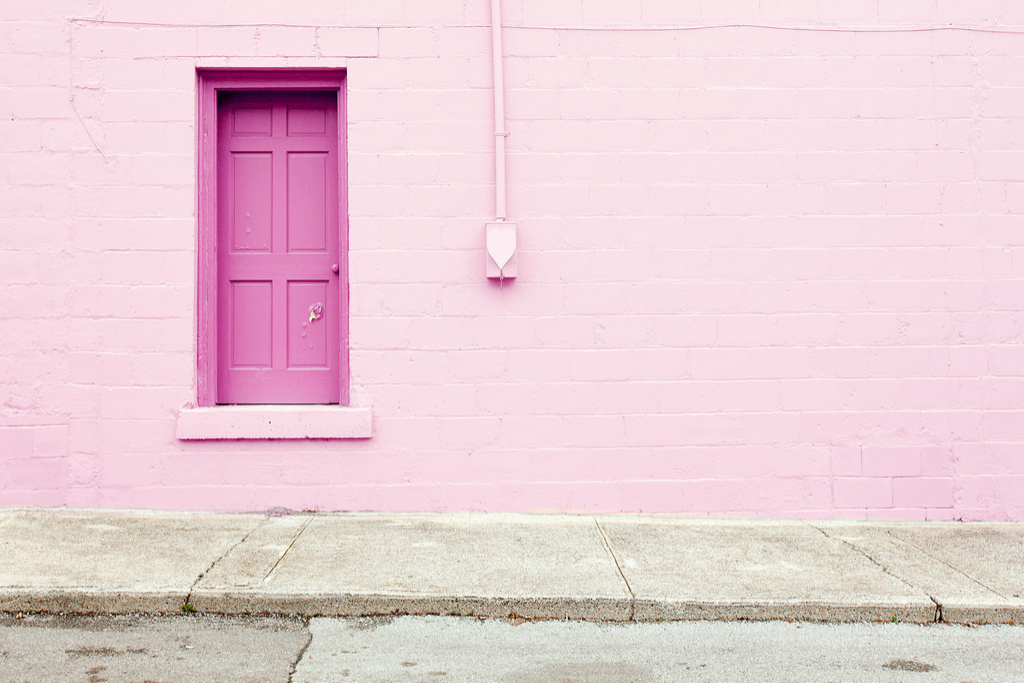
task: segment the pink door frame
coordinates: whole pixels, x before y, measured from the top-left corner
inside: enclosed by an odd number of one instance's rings
[[[199,406],[211,406],[217,403],[218,349],[218,273],[218,183],[217,179],[218,159],[217,129],[218,123],[218,92],[222,90],[246,91],[325,91],[337,93],[338,202],[339,270],[340,289],[338,317],[339,321],[339,363],[340,405],[349,405],[348,304],[349,300],[347,248],[348,244],[346,111],[345,100],[345,70],[197,70],[198,107],[197,146],[198,173],[197,356],[197,401]]]

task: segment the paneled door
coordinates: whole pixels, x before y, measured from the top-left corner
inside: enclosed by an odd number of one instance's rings
[[[339,402],[340,309],[337,94],[333,92],[221,92],[218,97],[217,182],[217,333],[218,359],[217,402],[228,404],[322,404]]]

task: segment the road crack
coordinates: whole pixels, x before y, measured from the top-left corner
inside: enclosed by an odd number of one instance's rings
[[[297,671],[298,665],[299,665],[312,642],[313,636],[311,628],[311,621],[308,617],[304,622],[308,635],[307,640],[297,654],[291,665],[287,680],[287,683],[293,683],[293,679]]]

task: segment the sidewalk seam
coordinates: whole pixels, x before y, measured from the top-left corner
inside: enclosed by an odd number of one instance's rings
[[[597,518],[593,518],[605,547],[612,559],[614,564],[630,595],[630,608],[627,621],[633,622],[635,617],[636,598],[635,594],[626,577],[612,548],[609,540],[606,535]]]
[[[290,551],[299,538],[315,517],[315,515],[310,515],[302,525],[292,539],[288,546],[264,577],[261,583],[265,583],[275,571],[285,557]]]
[[[958,568],[950,564],[944,560],[931,554],[924,548],[908,540],[896,536],[887,529],[881,529],[885,534],[898,541],[914,548],[918,550],[934,560],[942,564],[973,582],[1005,600],[1009,600],[1009,598]]]
[[[880,569],[884,573],[898,580],[913,589],[920,591],[934,603],[935,607],[935,612],[934,623],[940,623],[942,619],[942,605],[937,599],[921,587],[913,584],[906,579],[893,573],[885,566],[879,562],[865,551],[852,543],[844,539],[831,536],[824,529],[806,521],[804,523],[818,531],[827,538],[831,540],[837,540],[865,558]]]
[[[256,531],[270,520],[269,516],[263,519],[246,533],[240,540],[233,544],[218,557],[214,559],[210,565],[203,571],[199,574],[189,589],[184,601],[184,605],[191,605],[191,598],[198,585],[207,574],[212,571],[215,566],[225,558],[236,548],[247,540]]]

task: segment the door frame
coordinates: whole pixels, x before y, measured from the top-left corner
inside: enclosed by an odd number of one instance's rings
[[[332,91],[337,93],[338,167],[339,306],[341,310],[335,312],[339,325],[339,367],[340,405],[349,406],[350,394],[348,323],[349,295],[348,273],[347,144],[345,69],[289,70],[214,69],[197,71],[197,257],[197,324],[196,328],[197,402],[200,407],[217,405],[218,344],[217,239],[218,204],[217,153],[218,91],[224,90],[275,91],[287,90],[306,91]]]

